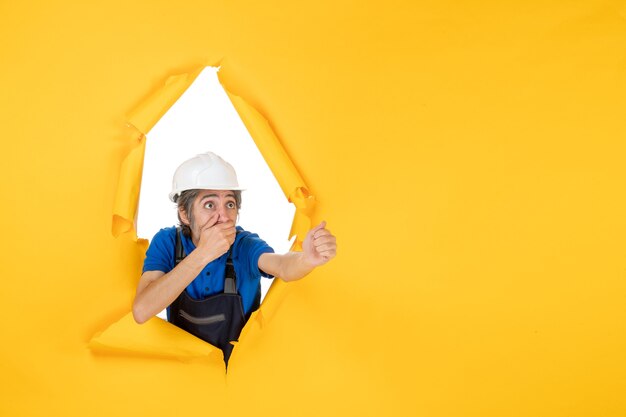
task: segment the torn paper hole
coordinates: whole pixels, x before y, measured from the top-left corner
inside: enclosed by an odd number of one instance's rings
[[[174,105],[196,78],[205,73],[211,82],[206,88],[229,98],[236,111],[232,113],[232,107],[223,101],[220,108],[231,109],[231,121],[233,115],[238,114],[240,121],[232,126],[242,126],[241,121],[253,139],[259,152],[267,163],[284,197],[295,206],[295,214],[287,218],[293,219],[288,237],[295,237],[292,249],[299,249],[303,239],[310,227],[315,201],[293,163],[289,158],[267,121],[260,113],[241,98],[221,89],[215,68],[208,68],[201,74],[201,70],[170,77],[160,90],[155,92],[131,114],[128,124],[134,131],[129,137],[134,145],[122,166],[113,216],[113,235],[136,230],[127,226],[133,225],[137,214],[137,205],[146,148],[146,135],[163,115]],[[116,323],[93,339],[90,347],[98,352],[117,351],[141,351],[142,345],[120,336],[127,332],[132,332],[130,324],[122,325]],[[266,299],[259,310],[254,313],[244,328],[239,338],[240,344],[253,324],[261,327],[263,320],[271,319],[285,294],[285,283],[275,280]],[[165,192],[156,190],[155,194],[168,194],[172,174],[179,162],[190,157],[187,152],[182,158],[177,158],[170,154],[167,162],[172,164],[171,170],[156,163],[156,172],[165,173],[167,181],[161,179],[159,187],[164,187]],[[237,166],[237,153],[230,154],[228,150],[211,149],[218,153]],[[155,356],[155,350],[159,351],[158,343],[146,351],[147,356]],[[184,134],[176,129],[171,133],[178,139]],[[240,179],[243,184],[251,179],[244,174]],[[204,152],[209,149],[205,146],[201,146],[196,153]],[[160,325],[175,327],[161,320]],[[144,177],[152,168],[146,167]],[[201,112],[197,116],[206,117],[206,113]],[[149,207],[144,201],[142,196],[142,206]],[[153,231],[145,231],[146,235],[154,234]],[[271,227],[271,223],[265,220],[265,224]],[[256,152],[256,161],[260,160]]]
[[[279,253],[288,252],[292,244],[288,238],[295,211],[295,207],[285,197],[278,183],[217,78],[217,68],[208,67],[202,71],[192,84],[151,130],[147,136],[137,222],[137,235],[142,238],[151,239],[159,229],[177,224],[176,206],[167,197],[170,191],[173,173],[182,162],[198,154],[211,151],[221,156],[235,168],[241,186],[245,188],[242,197],[242,207],[239,213],[238,224],[246,230],[256,233]],[[271,284],[271,280],[261,279],[263,299]],[[159,316],[166,319],[164,310]]]

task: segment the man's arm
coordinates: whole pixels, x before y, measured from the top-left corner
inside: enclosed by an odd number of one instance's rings
[[[147,271],[141,276],[132,309],[134,318],[137,323],[143,323],[157,314],[172,303],[197,276],[207,264],[225,253],[234,242],[236,231],[233,222],[216,224],[217,218],[213,217],[203,226],[200,232],[200,238],[197,248],[187,256],[173,269],[167,273],[160,271]]]
[[[197,250],[195,250],[182,260],[173,270],[168,273],[161,271],[147,271],[143,273],[138,284],[136,295],[133,305],[133,315],[136,322],[142,324],[157,314],[172,303],[203,269],[207,263],[202,253]]]
[[[303,243],[303,252],[289,252],[285,254],[265,253],[260,256],[258,263],[259,269],[271,275],[279,277],[284,281],[295,281],[305,276],[315,268],[326,263],[336,256],[336,238],[330,231],[325,228],[327,222],[323,222],[309,231]]]

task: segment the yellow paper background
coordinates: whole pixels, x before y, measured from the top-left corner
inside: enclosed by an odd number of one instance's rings
[[[279,3],[165,2],[85,4],[67,1],[36,4],[0,2],[1,62],[0,124],[3,130],[2,280],[0,370],[0,415],[167,415],[202,412],[239,415],[618,416],[626,415],[626,346],[625,189],[626,11],[625,2],[355,2]],[[142,147],[141,126],[127,126],[142,104],[170,78],[220,63],[221,83],[264,116],[316,201],[311,222],[325,219],[340,241],[338,259],[289,287],[270,321],[254,321],[233,354],[227,377],[212,352],[203,360],[182,361],[171,357],[94,353],[88,342],[114,323],[126,324],[145,249],[132,233],[111,234],[120,175],[126,156]],[[136,200],[120,210],[134,210]]]

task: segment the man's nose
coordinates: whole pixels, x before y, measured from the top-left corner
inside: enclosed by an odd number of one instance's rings
[[[219,214],[218,222],[221,223],[225,222],[229,219],[228,218],[226,214],[226,210],[225,207],[220,207],[218,210],[218,216]]]

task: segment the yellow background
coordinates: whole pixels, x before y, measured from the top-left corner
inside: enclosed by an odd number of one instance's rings
[[[626,5],[623,1],[411,2],[217,2],[184,0],[165,2],[0,2],[0,125],[2,129],[2,213],[0,415],[190,415],[197,412],[234,415],[485,416],[626,416],[626,242],[625,197]],[[316,200],[312,221],[326,219],[339,241],[338,258],[288,289],[271,320],[251,329],[233,355],[227,377],[214,354],[206,360],[182,360],[138,354],[92,352],[88,341],[129,312],[145,249],[130,232],[113,238],[111,220],[122,161],[135,146],[126,126],[130,114],[171,76],[221,62],[222,83],[265,116]]]

